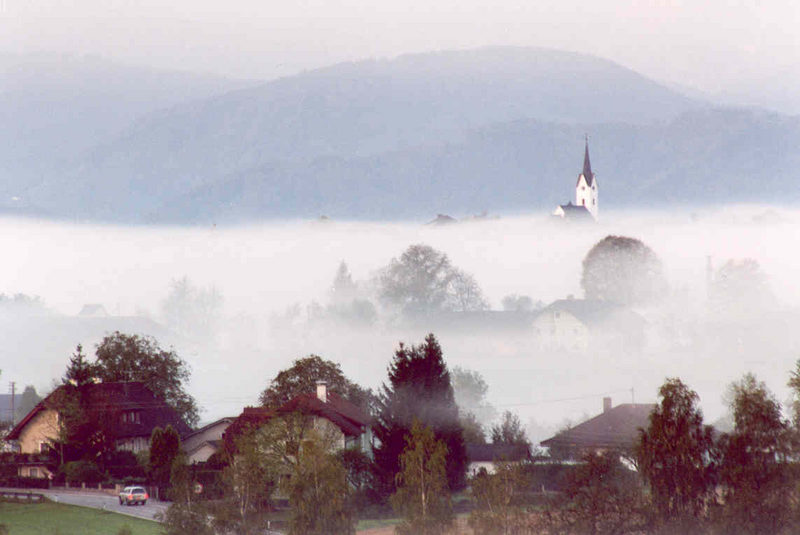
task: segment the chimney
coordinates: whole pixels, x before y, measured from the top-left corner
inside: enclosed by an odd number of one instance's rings
[[[327,383],[324,381],[317,381],[316,386],[316,390],[317,398],[324,403],[327,403]]]
[[[612,407],[612,398],[610,397],[604,397],[603,400],[603,413],[606,413],[610,411]]]

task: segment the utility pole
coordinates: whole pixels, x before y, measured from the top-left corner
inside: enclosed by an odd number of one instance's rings
[[[11,422],[13,426],[15,419],[15,382],[10,382],[11,395],[11,399],[10,403],[11,407]]]

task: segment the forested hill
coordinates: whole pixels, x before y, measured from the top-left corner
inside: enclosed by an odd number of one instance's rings
[[[582,161],[583,133],[590,133],[593,165],[601,182],[603,207],[670,202],[726,202],[758,193],[760,199],[778,198],[769,170],[792,169],[794,154],[784,148],[797,144],[795,119],[742,110],[712,109],[708,103],[688,98],[607,60],[579,54],[532,48],[488,48],[479,50],[409,55],[393,59],[342,64],[154,111],[93,148],[28,182],[22,196],[27,204],[57,217],[124,222],[217,222],[322,215],[355,219],[426,217],[438,212],[461,214],[484,210],[499,212],[546,208],[567,199]],[[713,180],[725,172],[724,186]]]

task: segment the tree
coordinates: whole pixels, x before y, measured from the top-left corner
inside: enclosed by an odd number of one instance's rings
[[[794,371],[790,372],[790,378],[788,382],[788,385],[792,391],[793,398],[792,403],[792,422],[796,431],[800,429],[800,358],[796,362]]]
[[[510,411],[505,411],[499,424],[494,425],[491,430],[492,444],[519,445],[530,446],[530,442],[527,437],[526,433],[518,416]]]
[[[337,269],[331,288],[331,301],[335,304],[349,303],[355,299],[357,295],[357,287],[353,280],[346,262],[342,261]]]
[[[641,432],[636,454],[639,470],[649,486],[655,508],[661,521],[682,524],[685,530],[692,531],[692,524],[706,507],[714,486],[713,467],[710,461],[714,457],[712,428],[703,424],[702,412],[697,406],[699,399],[697,393],[687,387],[680,379],[670,378],[659,389],[660,402],[650,415],[648,428]]]
[[[322,358],[316,355],[310,356],[295,360],[290,368],[280,371],[274,378],[260,396],[260,401],[265,407],[278,408],[296,396],[316,392],[316,385],[318,381],[325,381],[329,390],[335,392],[355,404],[365,409],[371,400],[371,393],[352,382],[344,375],[339,364]]]
[[[767,277],[756,260],[749,258],[739,260],[729,260],[716,271],[710,290],[709,299],[715,313],[730,316],[744,316],[763,311],[769,308],[774,304],[775,300],[767,282]]]
[[[406,445],[399,459],[401,469],[397,476],[398,484],[397,491],[392,497],[391,502],[396,512],[403,517],[403,521],[397,528],[399,535],[426,535],[443,534],[453,524],[453,514],[446,474],[446,458],[449,450],[444,442],[436,439],[434,432],[430,427],[423,427],[419,421],[414,421],[408,434],[405,438]]]
[[[165,512],[156,517],[162,524],[166,535],[215,535],[212,528],[213,518],[207,503],[194,501],[194,487],[190,468],[186,463],[186,456],[181,453],[176,456],[172,464],[170,476],[170,485],[172,502]]]
[[[450,297],[447,308],[458,312],[477,311],[485,310],[489,309],[489,305],[480,287],[475,279],[472,275],[458,269],[454,269],[450,286]]]
[[[177,332],[184,335],[204,338],[213,335],[216,329],[222,309],[223,299],[216,287],[212,285],[207,288],[203,288],[196,286],[185,276],[179,279],[173,279],[170,283],[169,293],[162,303],[162,310],[166,324]]]
[[[385,497],[394,492],[396,483],[395,476],[400,470],[400,457],[406,444],[406,438],[415,420],[432,429],[436,439],[444,442],[448,450],[446,468],[447,480],[451,490],[463,488],[467,462],[465,446],[448,371],[438,342],[433,334],[429,334],[422,345],[409,347],[400,344],[389,367],[389,384],[384,384],[378,402],[378,412],[374,428],[377,445],[373,448],[378,480],[375,488],[379,496]]]
[[[417,244],[407,248],[398,259],[394,258],[379,276],[379,295],[382,302],[398,309],[407,315],[425,315],[446,310],[484,310],[487,305],[480,289],[473,277],[452,266],[447,255],[427,245]]]
[[[500,461],[496,466],[495,473],[489,474],[484,469],[472,478],[470,486],[475,502],[475,508],[469,516],[468,522],[473,532],[488,535],[515,535],[527,532],[528,516],[524,506],[523,498],[526,483],[522,466]]]
[[[218,532],[233,532],[240,535],[249,535],[263,532],[266,527],[267,521],[265,514],[270,508],[271,495],[276,487],[281,468],[281,463],[262,449],[263,438],[259,435],[263,430],[251,430],[236,439],[236,453],[229,455],[227,466],[223,469],[222,478],[225,488],[225,498],[212,513]],[[271,427],[263,432],[271,433]]]
[[[459,417],[464,433],[466,443],[485,443],[484,426],[488,425],[495,417],[497,411],[486,400],[488,385],[479,372],[455,366],[450,375],[456,404],[459,409]]]
[[[32,385],[27,385],[23,391],[20,401],[15,410],[14,421],[18,422],[34,408],[42,399],[37,393],[35,387]]]
[[[615,452],[604,454],[591,453],[584,456],[582,461],[568,477],[563,496],[556,499],[556,507],[548,512],[551,524],[549,532],[578,533],[592,535],[612,535],[630,533],[646,533],[648,505],[645,500],[643,492],[635,473],[623,466]]]
[[[531,311],[541,306],[541,303],[535,303],[531,297],[526,295],[510,294],[503,297],[501,301],[502,308],[506,311],[527,312]]]
[[[486,444],[486,436],[484,428],[473,413],[463,413],[459,412],[459,422],[462,429],[462,434],[465,444]]]
[[[180,438],[178,433],[169,425],[163,430],[159,427],[155,428],[151,435],[149,455],[149,470],[151,482],[158,488],[160,492],[169,487],[174,462],[180,453]]]
[[[78,388],[91,383],[96,373],[95,366],[91,363],[87,361],[81,344],[78,344],[74,354],[70,357],[70,361],[65,374],[62,380],[63,385],[70,384]]]
[[[347,479],[347,473],[335,450],[333,441],[312,430],[304,439],[298,451],[297,458],[288,486],[289,501],[291,509],[289,517],[289,535],[307,535],[350,534],[355,533],[355,518],[349,500],[351,492]]]
[[[732,384],[730,388],[731,407],[735,426],[733,432],[722,437],[720,448],[722,456],[720,478],[724,491],[724,509],[720,511],[719,522],[730,530],[740,534],[781,533],[796,526],[796,513],[793,509],[799,498],[796,486],[797,470],[793,463],[787,462],[791,449],[788,423],[782,418],[780,405],[766,386],[751,374],[746,374],[741,380]]]
[[[186,392],[185,387],[190,375],[188,365],[171,349],[166,351],[160,347],[154,338],[145,336],[124,334],[116,330],[113,334],[105,336],[96,349],[96,361],[94,365],[94,371],[99,379],[104,382],[127,381],[142,381],[155,396],[163,400],[178,412],[187,425],[193,427],[199,419],[198,409],[195,400]]]
[[[581,283],[587,299],[606,300],[628,305],[649,303],[662,296],[667,288],[660,259],[650,248],[638,239],[627,237],[609,235],[593,246],[584,259]]]

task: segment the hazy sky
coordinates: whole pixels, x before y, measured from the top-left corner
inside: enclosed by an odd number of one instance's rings
[[[795,26],[800,22],[800,3],[787,0],[756,1],[752,0],[627,0],[548,0],[526,1],[444,0],[299,0],[295,1],[247,0],[0,0],[0,50],[16,52],[45,51],[95,54],[160,67],[202,70],[249,78],[266,78],[345,60],[392,56],[408,52],[496,45],[542,46],[594,53],[617,61],[650,76],[715,92],[770,84],[788,91],[800,77],[800,38]]]

